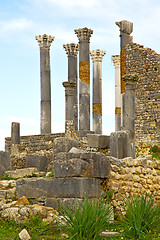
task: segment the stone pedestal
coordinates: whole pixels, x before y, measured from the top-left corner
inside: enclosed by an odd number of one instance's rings
[[[43,35],[36,36],[36,40],[38,41],[40,48],[40,64],[41,84],[41,134],[44,134],[51,133],[51,91],[50,72],[50,48],[51,44],[54,39],[55,38],[51,36],[49,36],[45,34]]]
[[[126,85],[126,91],[124,95],[124,99],[123,110],[124,112],[123,117],[124,129],[129,130],[131,139],[132,149],[132,158],[135,158],[135,85],[138,79],[138,76],[135,74],[127,74],[124,76],[124,80]]]
[[[93,30],[86,28],[82,28],[80,29],[76,29],[75,32],[76,33],[79,40],[79,130],[90,130],[90,58],[89,54],[90,50],[90,39],[91,35],[93,32]]]
[[[102,59],[106,52],[99,49],[95,50],[90,51],[91,56],[93,61],[93,107],[92,111],[93,117],[93,131],[97,134],[102,134]]]
[[[65,87],[65,132],[68,137],[73,135],[74,131],[74,92],[76,84],[75,82],[71,81],[66,81],[68,82],[63,82],[63,86]]]
[[[73,104],[74,112],[74,129],[77,130],[78,130],[78,104],[77,87],[77,56],[79,48],[79,45],[74,43],[70,43],[72,44],[64,44],[63,46],[65,49],[68,56],[68,81],[70,81],[75,82],[75,86],[73,95],[74,101],[74,106]]]
[[[122,98],[121,91],[120,74],[120,56],[118,55],[114,55],[116,56],[112,56],[112,60],[114,64],[115,68],[115,131],[120,131],[121,127],[121,112]]]

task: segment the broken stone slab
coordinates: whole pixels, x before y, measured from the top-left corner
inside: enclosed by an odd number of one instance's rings
[[[11,169],[11,165],[10,156],[9,152],[0,151],[0,176],[2,176],[6,173],[4,172]]]
[[[29,155],[26,155],[25,169],[26,168],[36,167],[39,170],[37,171],[42,171],[46,172],[47,170],[48,164],[49,162],[47,157],[45,156],[41,156],[33,154]]]
[[[96,134],[87,134],[88,146],[94,148],[103,148],[101,149],[105,148],[109,148],[109,141],[110,137],[106,135]]]
[[[110,163],[109,158],[102,154],[101,154],[95,153],[97,154],[82,154],[82,156],[81,157],[85,159],[83,159],[77,158],[61,160],[61,159],[54,161],[53,165],[55,177],[57,178],[70,177],[86,177],[104,178],[108,178],[110,175]]]
[[[16,193],[18,198],[25,196],[28,198],[39,198],[39,196],[43,197],[66,198],[84,198],[87,194],[88,196],[93,198],[100,197],[100,187],[101,189],[100,181],[99,179],[91,178],[80,178],[76,177],[78,178],[56,178],[51,179],[41,178],[23,179],[17,180],[16,187]]]
[[[10,171],[6,171],[6,175],[7,173],[8,177],[15,178],[19,178],[27,176],[32,176],[33,174],[37,174],[38,172],[37,168],[25,168],[23,169],[18,169]]]

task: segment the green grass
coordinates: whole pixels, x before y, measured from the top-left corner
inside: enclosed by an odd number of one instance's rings
[[[18,240],[20,239],[18,235],[24,228],[27,230],[31,237],[31,240],[42,240],[42,239],[46,240],[53,239],[57,240],[61,239],[61,236],[59,227],[55,224],[54,223],[50,224],[47,223],[42,221],[37,215],[35,215],[30,217],[30,221],[27,223],[22,223],[18,224],[14,221],[5,221],[1,220],[0,223],[0,239],[3,240]]]
[[[126,201],[125,202],[125,206],[126,216],[119,216],[118,220],[114,221],[109,221],[110,219],[111,210],[110,205],[105,203],[105,201],[101,200],[91,200],[87,198],[84,201],[84,203],[76,202],[73,208],[65,207],[61,207],[61,212],[64,217],[66,225],[59,225],[54,223],[50,224],[44,222],[36,215],[30,217],[30,221],[27,223],[22,223],[18,224],[14,221],[6,221],[0,220],[0,240],[19,240],[18,234],[25,228],[31,236],[31,240],[58,240],[62,239],[62,233],[66,233],[69,237],[65,239],[74,240],[108,240],[106,239],[115,240],[160,240],[160,206],[154,204],[154,201],[152,197],[146,195],[141,197],[133,196]],[[108,238],[99,236],[100,233],[106,230],[120,232],[120,235]]]

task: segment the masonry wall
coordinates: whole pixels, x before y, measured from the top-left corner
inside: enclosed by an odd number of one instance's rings
[[[43,151],[45,154],[45,151],[52,150],[53,148],[53,142],[55,138],[59,137],[63,137],[64,135],[64,133],[57,133],[55,134],[51,134],[39,135],[21,136],[20,139],[20,143],[18,147],[19,149],[18,148],[19,153],[23,153],[30,154],[34,153],[38,151]],[[9,137],[5,138],[5,151],[11,152],[11,139],[12,138]]]
[[[140,157],[136,159],[133,159],[130,157],[122,159],[117,159],[113,157],[110,157],[111,166],[110,179],[102,180],[102,184],[104,188],[108,191],[112,192],[112,203],[117,211],[123,212],[123,200],[129,197],[133,194],[141,195],[146,193],[151,194],[155,199],[157,203],[160,203],[160,160],[151,160],[153,156],[149,156],[144,157]]]
[[[137,73],[139,78],[136,87],[136,100],[135,117],[135,121],[136,133],[135,131],[136,139],[136,148],[144,149],[149,148],[155,144],[160,146],[160,55],[156,53],[156,52],[149,48],[145,48],[141,45],[135,44],[136,43],[131,43],[126,46],[126,73]]]

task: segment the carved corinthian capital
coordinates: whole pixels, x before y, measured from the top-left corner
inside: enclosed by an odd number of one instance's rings
[[[112,55],[112,60],[114,64],[115,67],[120,67],[120,56],[118,55],[114,55],[113,57]]]
[[[85,27],[86,28],[82,28],[76,29],[74,30],[77,35],[77,36],[79,40],[79,42],[88,42],[89,44],[90,40],[91,34],[93,34],[93,30],[89,29]]]
[[[79,48],[79,45],[74,43],[70,43],[72,44],[64,44],[63,47],[65,50],[67,55],[70,56],[77,56]]]
[[[99,49],[97,49],[95,50],[90,51],[90,52],[93,62],[102,62],[103,57],[106,53],[107,52]]]
[[[43,34],[45,35],[40,35],[35,37],[39,44],[40,48],[46,48],[50,49],[51,44],[55,37],[52,37],[54,36]]]

